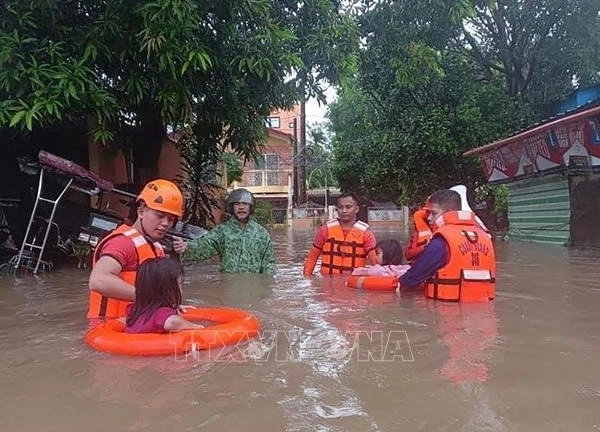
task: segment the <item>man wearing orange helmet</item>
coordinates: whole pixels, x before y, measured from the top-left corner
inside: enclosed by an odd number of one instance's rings
[[[133,225],[121,225],[101,240],[94,253],[92,270],[89,280],[90,297],[88,318],[118,318],[126,315],[125,310],[128,304],[135,300],[135,291],[134,284],[138,266],[147,259],[166,255],[159,242],[183,215],[184,202],[182,193],[175,184],[166,180],[158,179],[147,183],[137,198],[137,217]],[[188,249],[186,244],[180,237],[172,237],[172,246],[175,253],[182,254]]]

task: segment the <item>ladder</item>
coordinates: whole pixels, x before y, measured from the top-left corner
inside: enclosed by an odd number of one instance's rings
[[[31,216],[26,231],[25,236],[18,254],[10,261],[16,270],[21,266],[32,270],[33,274],[37,274],[41,266],[43,270],[47,270],[52,269],[53,265],[48,261],[43,261],[43,255],[51,228],[57,206],[59,202],[73,182],[73,178],[69,179],[67,183],[57,197],[53,199],[42,196],[44,176],[45,169],[42,164],[40,168],[40,172],[36,197]],[[41,244],[37,244],[37,233],[32,231],[32,227],[39,211],[42,203],[51,205],[51,212],[46,224],[43,240]]]

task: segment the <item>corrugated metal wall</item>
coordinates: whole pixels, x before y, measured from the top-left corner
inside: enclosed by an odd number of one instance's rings
[[[507,184],[509,190],[508,203],[509,231],[509,239],[522,240],[564,245],[568,244],[570,228],[570,205],[568,179],[566,175],[556,174],[547,176],[524,180]]]

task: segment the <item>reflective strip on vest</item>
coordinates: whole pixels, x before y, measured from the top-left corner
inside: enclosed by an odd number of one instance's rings
[[[103,245],[110,239],[119,235],[123,235],[129,238],[133,243],[136,248],[138,263],[136,268],[144,261],[151,258],[165,256],[164,251],[161,245],[157,242],[153,242],[154,248],[147,242],[143,235],[133,228],[127,225],[121,225],[102,239],[95,249],[93,260],[93,266],[98,259],[98,254],[101,250]],[[126,309],[131,301],[107,297],[93,290],[90,290],[88,318],[105,318],[110,319],[124,317],[126,314]],[[129,284],[134,286],[137,271],[120,271],[118,277]]]
[[[368,228],[367,224],[361,221],[357,221],[345,237],[338,220],[331,220],[326,223],[329,237],[323,246],[322,253],[321,274],[327,275],[336,274],[342,274],[345,272],[351,272],[354,268],[366,265],[366,258],[367,254],[364,248],[364,234]]]
[[[495,297],[495,278],[496,268],[494,247],[488,234],[478,226],[472,212],[464,211],[448,212],[435,221],[439,227],[434,235],[443,237],[448,244],[450,256],[447,264],[436,273],[426,284],[426,297],[443,300],[458,301],[487,301]]]

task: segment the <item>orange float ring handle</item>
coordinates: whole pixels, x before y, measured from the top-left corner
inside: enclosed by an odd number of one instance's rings
[[[346,286],[351,288],[358,289],[380,291],[396,291],[399,285],[398,278],[394,276],[350,276],[346,282]]]
[[[260,324],[259,320],[253,315],[242,310],[231,308],[191,308],[182,313],[182,317],[190,321],[197,321],[204,320],[217,323],[203,328],[167,333],[125,333],[125,325],[123,321],[116,319],[106,321],[88,331],[85,336],[86,343],[96,350],[116,354],[139,356],[156,356],[161,355],[184,354],[191,351],[203,350],[240,343],[258,335]]]

